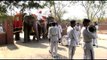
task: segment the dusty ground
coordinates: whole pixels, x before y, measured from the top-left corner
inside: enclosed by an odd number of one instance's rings
[[[32,41],[28,43],[22,43],[23,37],[23,35],[20,36],[22,37],[21,41],[16,42],[16,40],[14,44],[4,45],[6,46],[0,46],[0,59],[52,59],[52,58],[49,52],[49,44],[48,40],[40,40],[39,42],[33,41]],[[99,42],[98,43],[99,47],[97,48],[98,47],[94,47],[95,55],[95,59],[107,59],[107,39],[102,39],[104,40],[101,39],[97,41]],[[59,45],[58,50],[58,55],[59,57],[57,58],[62,59],[68,59],[68,48],[65,46],[63,46],[59,44],[58,47]],[[76,48],[76,52],[74,56],[74,59],[83,59],[83,48],[81,44],[80,46]],[[99,35],[100,37],[103,35]],[[103,38],[105,36],[104,34]],[[106,36],[107,38],[107,35]]]

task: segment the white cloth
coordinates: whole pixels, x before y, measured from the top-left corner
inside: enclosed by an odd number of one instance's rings
[[[82,27],[81,30],[81,37],[83,37],[83,32],[85,28],[86,27]]]
[[[94,34],[96,37],[97,38],[93,39],[93,45],[99,46],[98,45],[97,39],[98,37],[97,33],[98,29],[98,25],[94,26],[96,27],[96,32]]]
[[[59,24],[58,26],[54,26],[58,28],[59,32],[59,37],[61,40],[62,36],[61,34],[62,32],[62,28]]]
[[[80,42],[80,38],[81,32],[81,27],[76,25],[75,27],[77,35],[78,40],[78,44]]]
[[[70,46],[69,49],[69,53],[68,53],[69,55],[69,59],[73,59],[74,53],[75,55],[76,46]]]
[[[98,25],[95,26],[98,31],[99,26],[98,28]]]
[[[3,29],[1,25],[0,28],[0,32],[3,32]]]
[[[85,28],[83,32],[83,39],[85,43],[84,46],[84,58],[87,59],[94,59],[94,52],[92,44],[92,39],[95,39],[96,37],[94,34],[94,33],[89,32],[87,28]]]
[[[60,30],[61,34],[62,32],[62,26],[58,24],[58,26]]]
[[[70,30],[68,37],[69,39],[70,37],[70,39],[69,52],[69,58],[72,59],[75,53],[76,47],[78,44],[78,40],[77,35],[76,31],[77,32],[75,28],[73,28],[71,29]]]
[[[69,33],[68,38],[70,38],[71,42],[70,40],[70,45],[73,46],[77,46],[78,45],[78,41],[77,34],[75,28],[71,29]]]
[[[94,59],[94,51],[92,43],[91,42],[89,43],[85,43],[84,46],[84,59]]]
[[[40,20],[42,19],[42,14],[38,14],[37,19]]]
[[[81,29],[81,33],[80,37],[83,38],[83,33],[83,32],[85,28],[84,25]],[[84,47],[84,44],[83,39],[79,42],[83,45],[81,46]]]
[[[70,26],[68,26],[67,29],[67,41],[69,46],[70,44],[70,38],[68,37],[71,29],[74,29]]]

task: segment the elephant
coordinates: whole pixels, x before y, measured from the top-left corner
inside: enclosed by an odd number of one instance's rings
[[[48,29],[50,25],[51,22],[55,22],[54,21],[53,19],[55,18],[48,16],[50,17],[47,17],[44,21],[43,19],[39,20],[38,21],[36,16],[36,18],[32,15],[28,15],[30,16],[25,16],[24,21],[24,41],[27,42],[25,41],[30,41],[30,37],[28,36],[33,35],[33,39],[34,41],[36,37],[38,42],[41,38],[41,35],[43,39],[47,38]]]
[[[30,33],[33,25],[34,19],[30,14],[29,16],[25,16],[24,19],[23,23],[24,27],[23,25],[24,35],[24,41],[25,43],[30,41]]]

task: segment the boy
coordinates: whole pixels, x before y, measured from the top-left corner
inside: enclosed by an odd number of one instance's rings
[[[95,35],[94,35],[91,33],[90,33],[88,29],[89,29],[89,26],[91,21],[88,19],[84,19],[83,22],[83,24],[85,28],[83,31],[83,40],[85,44],[84,45],[84,59],[94,59],[94,52],[92,44],[92,39],[96,38],[95,37]]]
[[[50,39],[50,49],[49,51],[55,59],[57,56],[57,50],[58,46],[59,34],[59,30],[57,26],[56,28],[56,23],[54,22],[50,24],[53,25],[49,28],[48,33],[48,39]]]
[[[59,43],[61,43],[62,33],[62,28],[60,24],[56,22],[56,26],[59,30],[59,36],[60,34],[59,39]]]
[[[78,39],[78,45],[80,45],[80,41],[81,29],[80,23],[77,23],[75,27],[77,32],[78,37],[77,35]]]
[[[70,31],[68,35],[68,39],[69,37],[71,41],[70,40],[69,51],[69,58],[72,59],[75,53],[76,47],[78,45],[78,41],[76,31],[75,27],[76,23],[75,19],[74,21],[73,19],[71,22],[70,20],[70,24],[72,28],[71,30],[70,28]]]
[[[97,38],[93,39],[93,46],[94,46],[98,47],[98,43],[97,40],[98,36],[97,33],[98,29],[98,25],[97,22],[94,22],[94,25],[96,29],[95,35],[96,33],[96,37]]]

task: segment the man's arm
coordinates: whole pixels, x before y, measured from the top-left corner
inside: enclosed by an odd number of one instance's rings
[[[72,31],[71,29],[68,33],[68,39],[69,37],[71,41],[72,39]]]
[[[88,33],[87,34],[90,39],[95,39],[96,38],[95,34],[88,31],[87,30]]]
[[[50,36],[50,26],[48,30],[48,35],[47,36],[50,41],[51,34]]]

